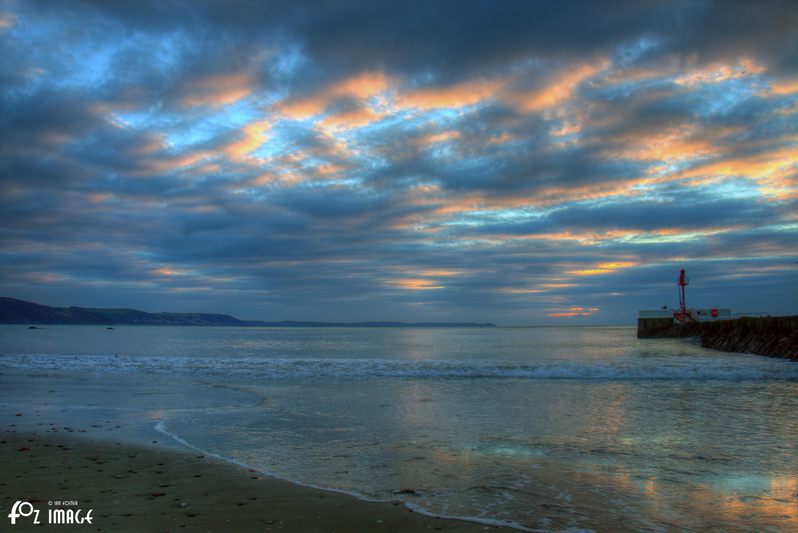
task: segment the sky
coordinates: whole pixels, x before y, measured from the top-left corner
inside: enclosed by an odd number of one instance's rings
[[[60,306],[129,307],[152,311],[222,312],[244,319],[354,321],[368,320],[475,321],[512,325],[634,324],[638,310],[678,305],[676,280],[682,267],[690,279],[688,306],[798,315],[798,3],[770,1],[291,1],[0,1],[0,295]]]

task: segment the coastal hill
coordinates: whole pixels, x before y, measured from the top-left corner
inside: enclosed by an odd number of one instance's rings
[[[38,324],[99,325],[159,325],[182,326],[224,326],[247,327],[497,327],[493,323],[439,322],[361,322],[347,323],[296,321],[281,321],[273,322],[240,320],[229,315],[200,313],[175,313],[171,312],[151,313],[133,309],[65,307],[53,307],[6,297],[0,297],[0,324]]]

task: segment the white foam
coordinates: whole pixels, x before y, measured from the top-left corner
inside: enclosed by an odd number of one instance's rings
[[[143,373],[248,379],[275,378],[306,378],[319,377],[364,379],[369,378],[464,379],[498,378],[584,380],[710,380],[733,381],[798,381],[798,364],[787,360],[754,356],[720,354],[716,357],[682,357],[647,359],[643,358],[626,358],[611,362],[571,361],[546,362],[538,360],[528,361],[498,362],[487,360],[447,361],[421,361],[377,359],[229,357],[140,356],[22,354],[0,356],[0,368],[49,372],[108,373],[112,374]]]
[[[266,472],[234,458],[211,452],[196,446],[168,430],[166,426],[166,419],[162,419],[154,426],[155,430],[171,438],[183,446],[207,456],[245,468],[276,479],[280,479],[301,486],[323,491],[349,495],[363,501],[373,503],[389,503],[395,500],[373,498],[354,491],[350,491],[342,489],[326,487],[291,479],[272,472]],[[545,530],[533,529],[514,522],[479,517],[448,515],[430,512],[422,507],[409,502],[403,501],[404,505],[415,512],[434,518],[461,520],[492,526],[507,527],[535,533],[549,533]]]

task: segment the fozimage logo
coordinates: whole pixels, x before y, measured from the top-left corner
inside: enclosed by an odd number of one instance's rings
[[[93,517],[92,516],[93,508],[84,513],[82,509],[78,508],[78,502],[73,500],[66,500],[64,501],[49,501],[46,516],[47,524],[51,525],[58,524],[92,524]],[[16,501],[12,507],[11,512],[8,516],[12,525],[16,525],[19,518],[32,519],[32,525],[40,525],[44,516],[40,516],[40,509],[36,509],[32,503],[28,501]]]

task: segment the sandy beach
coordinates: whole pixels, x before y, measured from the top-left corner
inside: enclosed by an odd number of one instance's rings
[[[369,503],[350,496],[303,487],[196,453],[182,453],[79,438],[23,433],[7,430],[0,437],[2,513],[4,524],[9,525],[8,515],[16,501],[28,501],[38,510],[40,523],[46,527],[49,509],[82,510],[81,517],[92,510],[92,523],[58,527],[78,531],[249,531],[345,532],[389,531],[404,532],[437,530],[465,532],[514,530],[463,521],[433,518],[416,513],[399,503]],[[43,531],[42,526],[34,526],[31,517],[18,517],[13,531]]]

